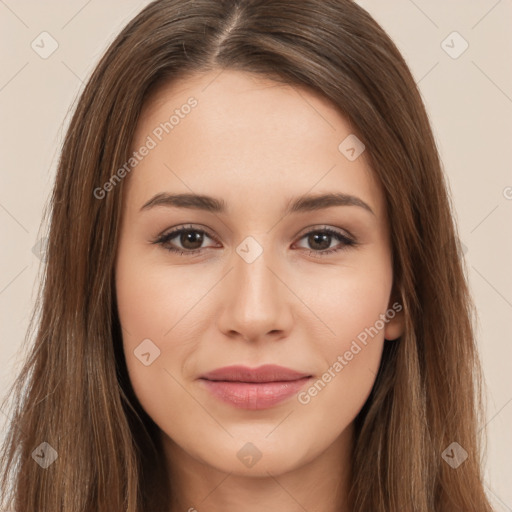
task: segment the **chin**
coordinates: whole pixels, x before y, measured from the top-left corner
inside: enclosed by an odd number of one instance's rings
[[[255,432],[252,426],[250,435],[238,435],[224,443],[216,443],[209,446],[196,447],[196,452],[194,456],[203,462],[223,472],[238,476],[268,477],[269,473],[276,476],[292,471],[311,461],[328,446],[318,445],[318,436],[310,440],[304,437],[304,433],[299,433],[295,436],[283,431],[277,436],[275,431],[269,435],[272,429],[263,428],[261,433]]]

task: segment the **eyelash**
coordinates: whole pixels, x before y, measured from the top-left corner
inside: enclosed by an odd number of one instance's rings
[[[184,250],[167,245],[172,239],[184,232],[198,232],[206,235],[213,240],[217,242],[216,238],[203,229],[194,228],[193,226],[184,226],[167,233],[161,235],[151,243],[160,245],[166,250],[170,252],[175,253],[181,256],[187,256],[198,255],[207,248],[202,248],[190,250]],[[301,236],[300,240],[312,234],[328,234],[344,244],[340,247],[317,251],[305,249],[311,257],[323,258],[328,254],[336,253],[358,245],[356,241],[333,229],[326,227],[319,229],[314,229]]]

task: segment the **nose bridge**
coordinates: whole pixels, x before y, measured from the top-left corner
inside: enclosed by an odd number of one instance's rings
[[[265,248],[252,237],[248,237],[237,247],[233,257],[233,268],[229,290],[229,295],[223,305],[220,328],[227,334],[233,335],[234,331],[249,339],[254,340],[269,333],[289,329],[291,314],[287,309],[287,299],[285,295],[285,288],[275,274],[276,261],[273,261],[271,248]]]

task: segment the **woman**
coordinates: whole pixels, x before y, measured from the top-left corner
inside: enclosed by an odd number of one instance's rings
[[[145,8],[112,43],[84,90],[66,136],[53,193],[46,273],[34,349],[13,389],[12,426],[3,450],[5,503],[19,511],[287,510],[352,511],[491,511],[483,489],[477,431],[480,408],[479,369],[472,327],[472,308],[439,157],[421,98],[410,72],[391,39],[364,10],[348,0],[285,0],[155,1]]]

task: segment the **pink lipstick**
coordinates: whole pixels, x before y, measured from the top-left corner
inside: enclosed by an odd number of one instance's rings
[[[245,409],[258,410],[269,408],[282,402],[297,393],[310,379],[311,375],[280,366],[274,365],[264,365],[254,369],[237,365],[217,369],[202,375],[200,379],[208,390],[217,398],[236,407]]]

